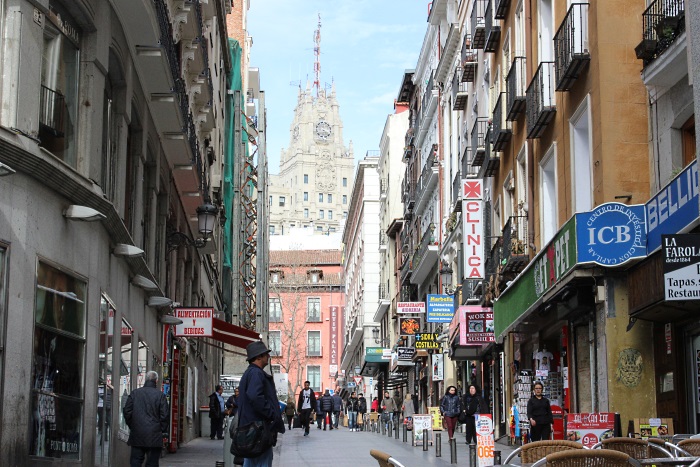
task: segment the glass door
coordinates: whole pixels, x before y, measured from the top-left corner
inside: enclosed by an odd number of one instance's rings
[[[100,318],[99,331],[97,384],[98,397],[97,402],[97,418],[96,433],[95,466],[110,466],[110,449],[112,421],[113,377],[112,370],[114,321],[115,311],[114,306],[106,295],[102,293],[101,297],[99,314]]]

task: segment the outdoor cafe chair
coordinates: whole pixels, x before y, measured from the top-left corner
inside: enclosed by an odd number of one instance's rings
[[[652,451],[659,451],[665,457],[675,457],[672,452],[660,445],[647,440],[625,437],[612,437],[604,440],[594,446],[594,448],[599,446],[605,449],[613,450],[625,453],[635,459],[640,460],[655,457]]]
[[[700,439],[694,438],[688,438],[690,439],[685,439],[678,442],[677,446],[682,449],[686,451],[693,456],[700,456]]]
[[[574,449],[550,454],[533,464],[532,467],[630,467],[628,466],[640,467],[639,462],[628,455],[622,452],[605,449]]]
[[[384,452],[374,449],[370,450],[370,454],[378,463],[380,467],[406,467],[397,460],[393,458],[388,454]]]
[[[665,448],[675,456],[673,457],[685,457],[692,456],[692,454],[685,450],[670,442],[660,438],[648,438],[648,443],[656,445],[661,446]]]
[[[549,454],[562,451],[576,449],[584,449],[581,443],[565,440],[545,440],[532,442],[519,447],[510,453],[503,463],[508,464],[511,459],[518,455],[521,457],[521,464],[533,463]]]

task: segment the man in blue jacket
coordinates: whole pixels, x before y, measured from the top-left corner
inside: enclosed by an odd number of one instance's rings
[[[258,421],[266,422],[270,430],[275,434],[272,445],[258,457],[245,459],[243,467],[272,467],[273,453],[272,447],[276,444],[276,433],[285,433],[285,426],[282,416],[272,375],[262,370],[269,364],[270,356],[270,351],[263,342],[257,341],[248,345],[246,349],[249,366],[243,375],[239,384],[240,393],[238,399],[238,407],[239,427]]]

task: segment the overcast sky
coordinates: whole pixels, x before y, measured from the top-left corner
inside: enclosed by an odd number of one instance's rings
[[[335,82],[343,125],[344,145],[353,140],[356,161],[362,159],[367,151],[377,149],[387,115],[393,112],[393,103],[398,94],[404,70],[415,68],[427,25],[428,1],[417,0],[252,0],[248,14],[249,35],[253,38],[250,66],[260,68],[261,88],[265,93],[268,120],[267,125],[267,143],[270,173],[279,173],[280,149],[289,145],[289,130],[297,97],[298,87],[290,82],[314,82],[314,64],[313,39],[320,12],[321,16],[321,84]]]

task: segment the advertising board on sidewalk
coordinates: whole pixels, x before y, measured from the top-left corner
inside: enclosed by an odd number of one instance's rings
[[[494,448],[495,444],[493,434],[493,422],[491,414],[479,414],[476,419],[477,449],[477,467],[486,467],[494,465]]]

